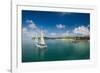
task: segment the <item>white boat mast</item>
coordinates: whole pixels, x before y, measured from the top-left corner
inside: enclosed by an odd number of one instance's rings
[[[35,43],[38,43],[38,36],[36,32],[35,35]]]

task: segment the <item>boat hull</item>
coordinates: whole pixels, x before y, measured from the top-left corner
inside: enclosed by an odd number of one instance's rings
[[[41,44],[35,44],[36,47],[41,48],[47,48],[47,45]]]

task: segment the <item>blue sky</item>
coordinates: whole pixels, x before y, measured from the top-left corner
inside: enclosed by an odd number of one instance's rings
[[[89,33],[90,18],[90,14],[88,13],[83,13],[67,12],[56,12],[40,11],[34,11],[26,10],[22,10],[22,28],[28,28],[28,26],[32,26],[29,24],[33,24],[33,28],[35,27],[40,29],[46,31],[45,34],[47,36],[53,35],[51,36],[62,34],[62,35],[65,34],[69,35],[69,33],[74,34],[81,34],[82,31],[82,35],[85,34]],[[33,31],[35,31],[34,29]]]

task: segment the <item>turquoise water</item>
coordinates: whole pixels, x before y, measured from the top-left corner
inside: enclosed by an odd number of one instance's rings
[[[68,60],[82,60],[89,59],[90,57],[90,45],[89,41],[85,40],[82,40],[73,42],[69,40],[64,40],[58,39],[60,40],[54,40],[54,39],[52,40],[48,39],[50,40],[45,40],[46,44],[47,44],[47,48],[42,49],[35,47],[35,46],[32,41],[27,42],[23,41],[22,44],[22,62],[31,62],[46,61],[53,61]]]

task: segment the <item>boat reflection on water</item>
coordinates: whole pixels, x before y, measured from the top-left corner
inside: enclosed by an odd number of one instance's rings
[[[37,53],[37,59],[38,61],[42,61],[45,60],[45,54],[47,50],[47,48],[41,48],[43,49],[36,47]]]

